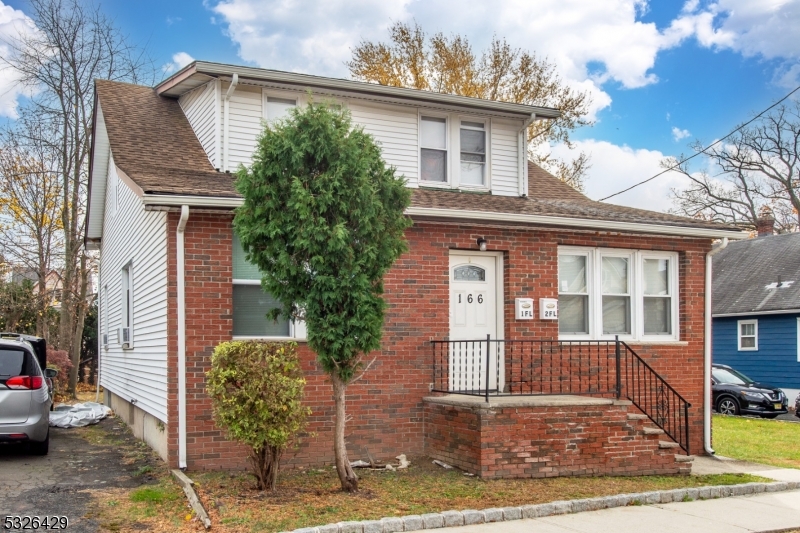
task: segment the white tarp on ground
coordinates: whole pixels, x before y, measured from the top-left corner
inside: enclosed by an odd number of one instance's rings
[[[111,409],[101,404],[93,402],[86,402],[73,405],[67,405],[61,404],[55,407],[50,414],[50,426],[64,428],[82,427],[98,423],[101,420],[111,414]]]

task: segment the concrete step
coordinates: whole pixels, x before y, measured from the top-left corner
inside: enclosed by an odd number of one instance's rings
[[[688,463],[693,462],[694,458],[694,456],[690,456],[678,454],[676,454],[675,457],[675,461],[679,463]]]
[[[644,414],[632,413],[628,413],[627,415],[627,419],[630,420],[644,420],[648,419],[648,416]]]
[[[643,427],[642,430],[643,434],[648,435],[660,435],[665,433],[663,429],[658,428],[654,427]]]
[[[679,444],[674,442],[663,441],[659,441],[659,448],[662,449],[668,449],[679,448]]]

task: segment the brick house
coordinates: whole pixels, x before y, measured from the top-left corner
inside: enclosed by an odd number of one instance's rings
[[[313,411],[309,437],[287,461],[305,465],[332,462],[333,401],[331,387],[304,341],[303,323],[267,322],[263,315],[275,302],[260,290],[258,272],[246,262],[232,228],[232,210],[241,203],[230,172],[249,163],[262,124],[281,118],[292,105],[303,105],[309,94],[347,108],[354,120],[380,143],[385,157],[413,190],[409,251],[392,267],[385,280],[388,309],[383,346],[369,372],[348,391],[348,444],[352,458],[428,454],[485,477],[669,473],[687,471],[685,454],[704,451],[704,430],[710,423],[704,398],[707,262],[713,239],[742,237],[737,230],[721,225],[592,201],[526,160],[526,130],[531,121],[556,119],[558,110],[245,67],[195,62],[154,88],[97,80],[86,245],[100,250],[100,377],[108,404],[171,465],[193,469],[240,468],[246,455],[214,426],[203,382],[214,346],[232,338],[297,339],[307,379],[306,400]]]

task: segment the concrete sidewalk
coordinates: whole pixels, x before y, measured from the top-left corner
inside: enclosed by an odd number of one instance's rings
[[[712,533],[762,532],[800,528],[800,490],[690,502],[624,507],[572,514],[451,528],[447,528],[447,533],[602,533],[623,533],[627,532],[668,533],[687,532]]]
[[[738,460],[717,455],[712,457],[708,456],[698,456],[694,458],[692,465],[692,475],[703,475],[737,473],[743,473],[760,476],[778,481],[800,481],[800,469],[775,467],[766,465]]]

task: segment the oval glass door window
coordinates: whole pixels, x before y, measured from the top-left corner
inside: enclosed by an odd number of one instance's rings
[[[454,281],[485,281],[486,272],[483,268],[472,265],[465,265],[454,268]]]

